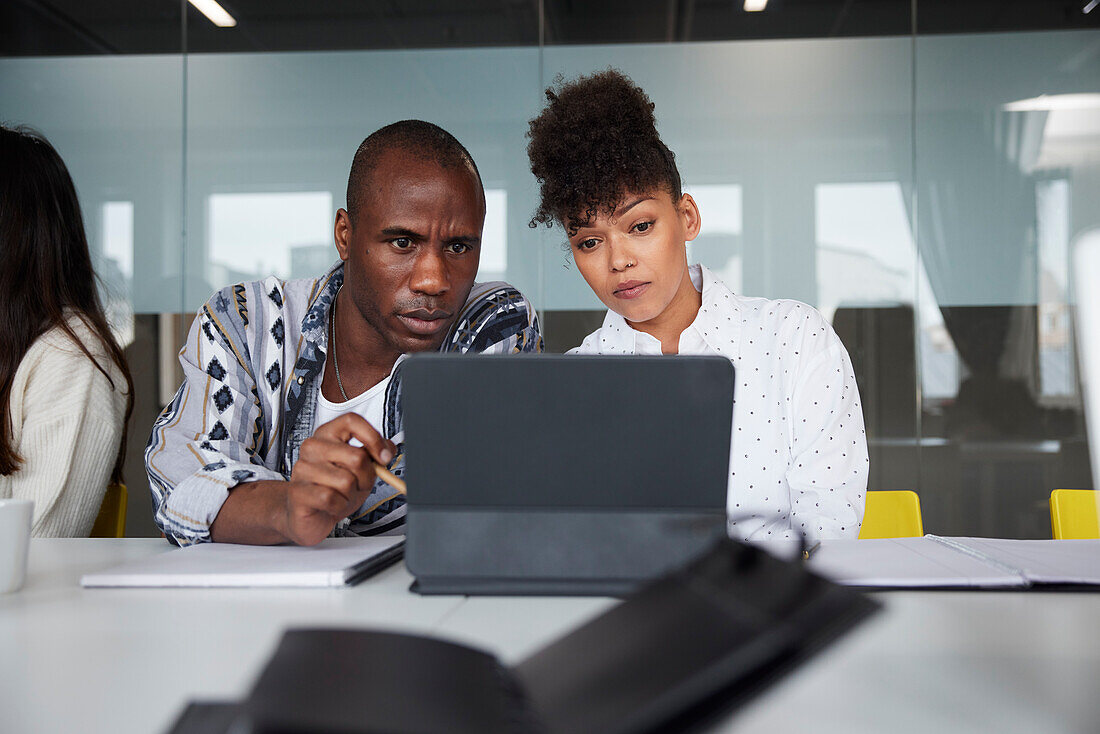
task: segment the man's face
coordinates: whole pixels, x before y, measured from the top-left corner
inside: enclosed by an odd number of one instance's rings
[[[336,216],[336,245],[345,264],[344,287],[365,323],[364,340],[395,359],[398,354],[438,349],[469,294],[478,268],[485,206],[481,187],[474,171],[468,165],[446,168],[395,148],[384,153],[371,174],[365,191],[360,192],[360,205],[354,223],[343,209]]]

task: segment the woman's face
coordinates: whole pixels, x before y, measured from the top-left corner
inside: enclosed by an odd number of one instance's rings
[[[688,275],[685,243],[698,236],[700,225],[699,211],[692,197],[685,193],[679,201],[674,201],[668,192],[626,194],[612,214],[600,214],[569,238],[575,263],[585,280],[602,302],[635,326],[663,317],[670,308],[675,309],[684,299],[686,287],[695,292]]]

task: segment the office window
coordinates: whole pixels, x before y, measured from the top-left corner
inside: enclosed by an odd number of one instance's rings
[[[1036,229],[1039,258],[1039,282],[1038,325],[1040,393],[1043,399],[1073,397],[1076,393],[1076,375],[1069,293],[1069,220],[1070,182],[1063,178],[1038,181],[1036,185]]]
[[[915,284],[916,251],[902,190],[898,181],[822,184],[815,187],[815,207],[819,309],[830,322],[838,307],[871,308],[877,307],[908,306],[919,312],[919,352],[922,391],[926,399],[947,399],[957,394],[960,376],[958,355],[944,322],[924,268],[920,267]]]
[[[208,245],[207,278],[216,288],[229,283],[258,279],[273,275],[283,278],[314,277],[328,269],[338,258],[333,241],[334,210],[331,192],[248,192],[210,195],[208,201]]]
[[[912,279],[915,250],[900,186],[897,182],[822,184],[815,187],[815,215],[819,308],[828,320],[840,304],[883,304],[912,303]]]
[[[105,266],[128,281],[133,275],[133,228],[134,206],[132,201],[110,201],[103,204],[102,211],[102,257]]]
[[[689,262],[704,264],[734,292],[740,292],[743,284],[742,236],[743,230],[742,187],[737,184],[704,184],[684,187],[684,192],[689,194],[695,199],[701,214],[701,228],[699,236],[688,246]]]
[[[102,298],[108,321],[120,346],[124,348],[133,342],[134,332],[132,298],[133,259],[134,255],[134,204],[130,201],[108,201],[101,206],[100,255],[97,269],[104,291]]]
[[[480,259],[477,280],[482,281],[504,279],[507,269],[507,217],[508,213],[507,198],[507,191],[503,189],[485,189],[486,214],[482,238]]]

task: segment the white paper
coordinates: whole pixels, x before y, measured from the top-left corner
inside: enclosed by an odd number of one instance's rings
[[[404,540],[403,535],[361,538],[329,538],[312,547],[288,546],[260,546],[213,543],[198,544],[83,576],[80,583],[86,587],[330,587],[344,585],[357,569]]]
[[[1100,584],[1100,540],[1026,540],[979,538],[957,538],[955,540],[1017,569],[1032,583],[1049,584]]]
[[[1017,571],[1000,567],[969,555],[929,537],[921,538],[904,538],[825,541],[811,557],[809,564],[812,570],[845,585],[855,586],[909,588],[944,587],[1019,587],[1028,585],[1026,579]]]

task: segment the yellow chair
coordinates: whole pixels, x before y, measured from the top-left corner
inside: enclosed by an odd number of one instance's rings
[[[1049,501],[1053,539],[1100,539],[1100,496],[1094,490],[1082,489],[1056,489],[1051,493]]]
[[[127,489],[124,484],[118,483],[109,485],[104,496],[101,507],[91,530],[90,537],[97,538],[125,538],[125,531],[127,504]]]
[[[858,538],[865,539],[907,537],[920,537],[924,535],[919,499],[917,494],[910,490],[879,490],[867,492],[863,523]]]

